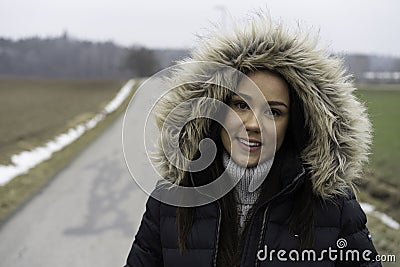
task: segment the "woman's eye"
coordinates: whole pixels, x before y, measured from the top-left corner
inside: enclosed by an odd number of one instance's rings
[[[244,102],[240,101],[235,103],[234,102],[234,106],[238,108],[239,109],[243,110],[248,109],[248,105]]]
[[[269,116],[277,117],[281,115],[281,111],[277,109],[269,109],[264,112]]]

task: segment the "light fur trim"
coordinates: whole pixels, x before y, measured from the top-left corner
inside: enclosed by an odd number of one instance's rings
[[[349,76],[346,76],[342,60],[316,47],[317,41],[305,31],[299,29],[295,32],[291,32],[281,23],[273,23],[270,17],[264,14],[257,14],[245,24],[236,25],[232,32],[217,31],[207,38],[203,39],[201,45],[191,53],[191,56],[180,63],[198,61],[217,62],[245,72],[266,69],[274,70],[281,74],[295,91],[303,102],[306,121],[306,125],[310,130],[311,138],[301,156],[304,164],[311,177],[314,192],[324,198],[330,198],[338,194],[344,195],[348,187],[353,188],[357,179],[361,176],[363,164],[367,161],[371,142],[371,125],[364,106],[353,94],[355,89]],[[159,102],[156,117],[158,125],[161,129],[167,115],[182,102],[198,97],[212,97],[224,102],[230,93],[216,86],[190,82],[200,80],[218,83],[219,78],[203,69],[192,65],[188,68],[183,65],[171,79],[171,85],[180,85]],[[185,172],[171,164],[162,152],[161,144],[181,138],[181,152],[191,160],[198,149],[198,144],[209,133],[210,121],[206,119],[196,119],[185,126],[183,132],[179,133],[178,129],[170,129],[160,140],[160,151],[158,157],[163,175],[176,183],[180,183],[185,176]],[[177,121],[194,116],[201,108],[202,103],[200,101],[193,106],[182,108],[173,119]]]

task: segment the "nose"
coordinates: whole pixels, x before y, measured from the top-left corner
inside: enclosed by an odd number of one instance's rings
[[[244,124],[247,131],[260,132],[260,126],[254,113],[253,112],[249,112],[245,119]]]

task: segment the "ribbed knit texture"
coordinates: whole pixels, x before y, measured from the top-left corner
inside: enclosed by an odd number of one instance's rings
[[[226,151],[224,151],[223,156],[223,164],[227,172],[231,177],[236,179],[240,179],[238,183],[235,187],[237,207],[237,210],[239,218],[239,230],[240,235],[246,223],[249,218],[247,218],[248,213],[257,200],[261,191],[261,186],[254,190],[252,182],[257,182],[266,177],[272,165],[273,160],[269,160],[262,163],[254,167],[249,168],[241,166],[234,162]]]

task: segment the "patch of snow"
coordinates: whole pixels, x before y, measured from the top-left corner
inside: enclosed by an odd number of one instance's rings
[[[361,206],[366,213],[377,218],[381,220],[381,222],[392,228],[396,230],[400,230],[400,223],[396,221],[392,218],[384,213],[377,211],[376,211],[374,206],[370,204],[366,203],[360,203]]]

